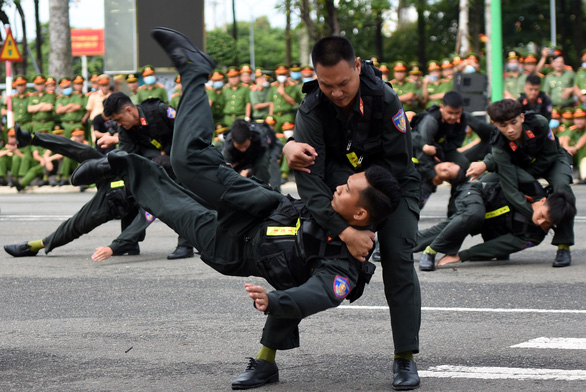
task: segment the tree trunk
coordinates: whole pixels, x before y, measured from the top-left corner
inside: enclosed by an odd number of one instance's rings
[[[576,18],[574,26],[574,47],[577,49],[578,57],[574,66],[576,67],[580,66],[581,60],[579,49],[584,48],[584,30],[583,5],[582,0],[574,0],[573,2],[574,4],[572,8],[574,11]]]
[[[42,58],[42,49],[41,51],[42,43],[42,35],[40,21],[39,0],[34,0],[35,18],[35,22],[36,38],[35,42],[36,60],[38,68],[42,73],[42,67],[43,63]]]
[[[236,15],[235,6],[235,1],[237,0],[232,0],[232,4],[233,24],[233,36],[235,43],[236,49],[235,58],[235,62],[237,63],[233,64],[238,66],[239,63],[238,58],[238,47],[237,42],[238,40]]]
[[[21,74],[26,76],[27,72],[28,56],[28,43],[27,38],[26,23],[23,9],[20,2],[15,1],[14,4],[21,19],[22,35],[23,33],[22,40],[22,49],[21,54],[23,61],[20,63],[15,63],[16,74]]]
[[[424,14],[426,1],[424,0],[417,0],[417,8],[418,20],[417,24],[418,36],[418,61],[425,70],[427,61],[425,51],[425,43],[426,39],[425,28],[425,18]]]
[[[318,41],[321,37],[317,30],[316,25],[312,18],[311,19],[310,13],[311,9],[309,4],[309,0],[300,0],[299,4],[300,10],[300,15],[301,19],[306,26],[309,37],[312,41]]]
[[[324,2],[326,7],[327,15],[325,16],[327,28],[328,30],[327,35],[340,35],[340,28],[337,14],[337,10],[335,5],[334,0],[325,0]]]
[[[568,28],[570,23],[556,23],[556,26],[561,26],[561,42],[558,42],[558,46],[561,46],[562,53],[569,53],[568,45],[570,38]],[[560,0],[560,6],[557,10],[561,9],[561,13],[556,13],[556,21],[569,21],[570,19],[569,17],[570,13],[568,9],[566,0]],[[567,54],[565,58],[567,61]]]
[[[285,0],[286,15],[285,38],[285,59],[287,66],[291,66],[291,0]]]
[[[383,23],[382,10],[378,10],[376,13],[375,20],[376,29],[375,34],[375,49],[376,55],[380,62],[384,61],[383,50],[383,36],[382,31]]]
[[[409,5],[407,0],[399,0],[398,4],[397,13],[398,21],[397,25],[399,29],[405,27],[408,23],[408,15]]]
[[[469,29],[469,0],[460,0],[459,9],[459,14],[458,35],[460,40],[458,44],[459,48],[458,54],[462,55],[467,55],[470,51],[470,45],[469,38],[470,34]]]
[[[71,49],[71,35],[69,19],[69,0],[50,0],[49,5],[49,39],[50,43],[49,62],[49,74],[59,80],[61,77],[73,75],[73,65]]]

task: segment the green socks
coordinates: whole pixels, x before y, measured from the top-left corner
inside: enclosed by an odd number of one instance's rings
[[[403,359],[412,360],[414,359],[412,351],[408,351],[404,352],[398,353],[395,354],[393,359],[399,359],[399,358]]]
[[[423,253],[426,254],[430,254],[434,255],[437,254],[437,251],[433,250],[430,246],[427,246]]]
[[[32,241],[28,242],[28,244],[30,248],[31,251],[36,252],[37,252],[45,247],[41,239],[36,241]]]
[[[568,250],[569,252],[570,248],[570,245],[566,244],[562,244],[558,245],[558,250]]]
[[[275,362],[276,350],[267,347],[263,345],[256,357],[256,359],[260,359],[264,360],[268,362]]]

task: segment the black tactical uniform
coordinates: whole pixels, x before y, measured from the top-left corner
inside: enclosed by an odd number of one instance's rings
[[[274,188],[280,190],[280,169],[278,161],[281,155],[283,146],[277,139],[275,133],[266,124],[254,122],[250,124],[251,140],[250,146],[246,151],[242,152],[235,147],[232,140],[231,131],[227,132],[223,152],[226,162],[231,164],[237,172],[250,168],[249,177],[253,176],[269,184]]]
[[[401,104],[394,90],[380,79],[380,72],[370,64],[362,62],[359,91],[352,111],[348,116],[322,93],[316,81],[305,83],[304,90],[307,94],[297,113],[295,124],[295,140],[313,146],[318,154],[311,168],[311,173],[295,172],[299,194],[320,226],[327,228],[332,236],[338,236],[349,224],[331,208],[331,194],[336,186],[345,183],[349,175],[376,164],[391,171],[401,186],[402,196],[400,206],[378,229],[386,297],[390,309],[395,353],[419,350],[419,337],[421,300],[419,282],[414,267],[412,248],[415,244],[419,214],[419,198],[420,194],[419,177],[413,165],[411,132]]]
[[[518,101],[522,104],[524,112],[531,111],[541,115],[550,121],[552,117],[553,104],[549,96],[542,91],[540,91],[535,103],[532,104],[527,98],[526,94],[522,93],[518,99]]]
[[[546,232],[539,227],[533,224],[532,220],[512,208],[505,198],[497,175],[489,174],[478,181],[462,184],[458,189],[456,200],[457,212],[449,218],[430,228],[419,231],[417,245],[413,251],[420,252],[428,246],[440,253],[451,255],[457,254],[465,238],[469,235],[481,234],[485,242],[463,251],[459,252],[461,261],[472,260],[488,260],[501,257],[539,244],[545,238]],[[531,179],[531,175],[525,174],[524,178],[531,181],[521,185],[525,194],[536,201],[546,196],[545,192],[539,183]]]
[[[469,160],[456,150],[463,145],[462,144],[466,136],[466,129],[468,125],[468,119],[470,115],[463,112],[459,122],[452,124],[445,123],[442,118],[439,106],[435,105],[426,110],[417,124],[413,126],[421,136],[422,148],[425,144],[435,146],[437,151],[436,156],[442,161],[447,161],[456,163],[466,169],[469,165]]]
[[[136,106],[138,110],[140,124],[128,130],[120,126],[119,139],[119,143],[120,149],[129,153],[135,153],[153,161],[163,167],[172,178],[175,178],[171,164],[170,156],[173,138],[173,131],[176,115],[176,111],[159,99],[153,98],[144,101],[140,104]],[[177,246],[188,248],[192,247],[186,240],[179,236]]]
[[[564,190],[573,195],[570,185],[572,181],[572,169],[570,165],[571,159],[568,153],[560,146],[557,138],[549,127],[548,122],[543,116],[529,112],[525,114],[522,134],[523,140],[519,143],[510,141],[500,132],[494,134],[492,142],[492,153],[486,156],[484,160],[488,171],[495,172],[499,174],[504,194],[510,205],[529,219],[532,215],[532,209],[530,204],[519,189],[519,180],[517,168],[521,168],[536,179],[543,178],[553,187],[553,191]],[[552,242],[555,245],[565,244],[574,245],[573,218],[557,226]]]
[[[367,263],[361,263],[351,257],[341,240],[328,242],[328,236],[304,212],[303,205],[235,172],[225,161],[219,150],[210,144],[213,137],[214,125],[204,86],[210,70],[199,64],[189,63],[179,67],[184,92],[176,121],[171,155],[174,172],[187,190],[173,182],[160,167],[136,155],[110,154],[109,159],[112,168],[121,175],[139,204],[186,238],[200,250],[203,261],[222,274],[237,276],[262,276],[279,290],[269,293],[268,317],[261,342],[265,346],[275,349],[289,349],[299,346],[298,325],[303,317],[338,305],[346,298],[357,298],[374,265]],[[360,273],[365,268],[372,268],[368,273]]]
[[[139,210],[132,197],[128,194],[123,182],[113,180],[96,183],[97,191],[90,201],[83,206],[76,214],[64,222],[52,233],[43,240],[44,249],[47,254],[56,247],[62,246],[91,231],[102,224],[114,219],[121,219],[122,231],[119,237],[109,245],[115,256],[129,251],[138,252],[138,242],[144,240],[145,230],[149,223],[144,215],[144,211],[138,214]],[[32,139],[31,144],[49,149],[55,153],[61,154],[78,162],[82,162],[89,159],[100,158],[104,155],[88,145],[76,142],[61,136],[38,133]]]

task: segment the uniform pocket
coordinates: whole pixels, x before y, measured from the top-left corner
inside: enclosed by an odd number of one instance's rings
[[[279,252],[261,257],[257,262],[257,266],[264,278],[277,290],[283,290],[297,286],[297,284],[289,269],[284,251]]]

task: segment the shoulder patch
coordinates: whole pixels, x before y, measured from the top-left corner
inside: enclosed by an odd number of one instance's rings
[[[553,141],[555,140],[555,136],[553,131],[550,127],[548,133],[548,135],[547,136],[549,140]]]
[[[406,133],[406,121],[404,111],[402,108],[397,112],[397,114],[393,116],[393,122],[398,130],[403,133]]]
[[[334,294],[335,294],[337,298],[345,298],[350,293],[351,289],[349,285],[349,279],[336,275],[333,285]]]
[[[146,220],[149,224],[153,222],[156,218],[156,217],[147,211],[145,211],[145,218]]]
[[[533,244],[535,243],[530,242],[526,242],[523,246],[522,249],[524,249],[536,246]]]
[[[174,119],[176,116],[176,111],[172,107],[168,107],[167,110],[167,117],[171,119]]]

